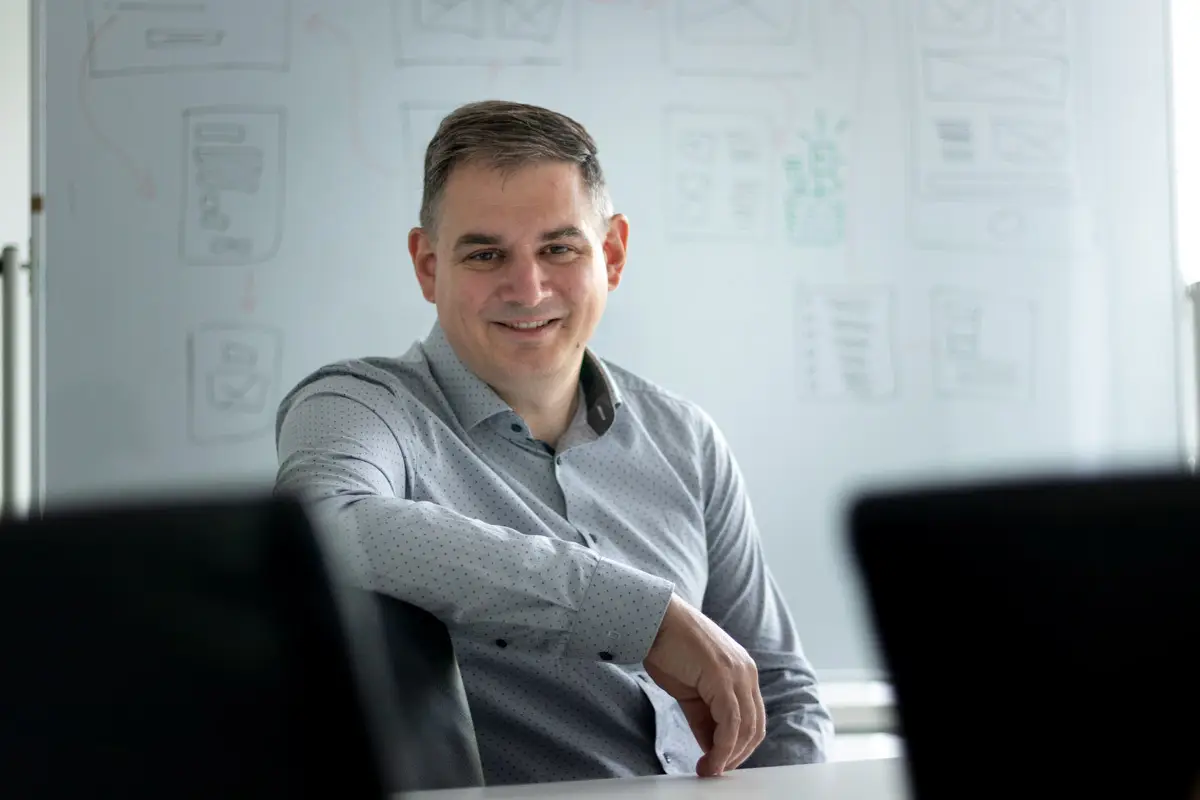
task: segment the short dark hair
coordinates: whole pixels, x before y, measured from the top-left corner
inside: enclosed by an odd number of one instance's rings
[[[455,167],[465,163],[480,164],[506,172],[540,163],[551,162],[573,163],[578,165],[584,185],[601,220],[606,222],[612,214],[612,204],[598,158],[596,144],[585,128],[570,117],[539,106],[500,100],[471,102],[459,107],[442,119],[425,152],[423,192],[419,223],[432,236],[435,230],[438,206],[450,175]]]

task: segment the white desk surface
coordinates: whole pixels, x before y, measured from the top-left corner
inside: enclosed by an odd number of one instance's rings
[[[807,800],[908,800],[903,759],[895,758],[861,761],[836,762],[814,765],[761,768],[730,772],[719,778],[700,778],[693,776],[656,776],[642,778],[599,780],[427,791],[402,795],[403,800],[549,800],[553,798],[569,798],[573,800],[714,800],[718,798],[733,800],[791,800],[798,797]]]

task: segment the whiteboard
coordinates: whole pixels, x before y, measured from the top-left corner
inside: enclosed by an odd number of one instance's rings
[[[1183,294],[1172,260],[1166,17],[1161,2],[1122,0],[195,0],[42,2],[36,5],[35,189],[47,202],[36,222],[37,491],[44,505],[167,491],[269,485],[275,472],[273,417],[282,394],[310,370],[337,358],[402,354],[434,321],[413,277],[404,237],[418,217],[423,149],[442,114],[465,101],[498,97],[547,105],[579,119],[596,137],[617,208],[631,218],[630,263],[593,344],[599,354],[703,405],[723,428],[745,473],[769,562],[796,617],[807,652],[823,675],[873,671],[879,664],[844,554],[844,501],[861,487],[892,481],[1181,460],[1178,330]]]

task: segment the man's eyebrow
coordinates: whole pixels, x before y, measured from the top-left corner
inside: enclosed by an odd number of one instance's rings
[[[570,225],[542,233],[542,241],[548,241],[566,238],[586,238],[580,228]]]
[[[476,233],[472,232],[461,235],[455,242],[454,250],[465,246],[490,245],[495,245],[500,244],[500,237],[492,234]]]

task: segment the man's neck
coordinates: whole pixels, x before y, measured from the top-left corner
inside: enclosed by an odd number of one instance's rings
[[[532,437],[555,446],[567,429],[578,407],[579,395],[579,379],[577,375],[573,380],[538,387],[540,391],[511,396],[505,392],[497,392],[528,425]]]

